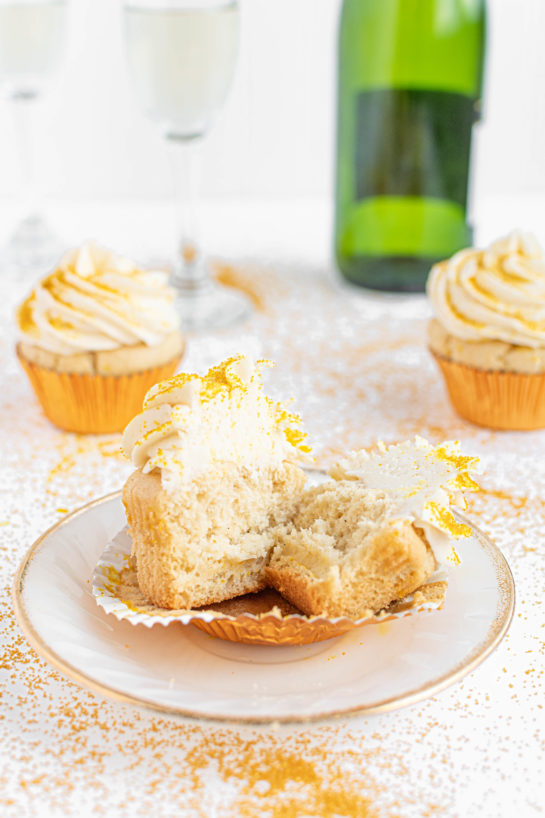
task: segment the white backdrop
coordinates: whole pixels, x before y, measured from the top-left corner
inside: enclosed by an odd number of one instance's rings
[[[205,144],[204,192],[207,196],[266,197],[327,197],[332,191],[334,150],[336,31],[340,0],[242,0],[241,50],[234,84],[228,103]],[[42,187],[48,197],[59,199],[160,199],[172,196],[172,182],[163,142],[152,124],[145,119],[133,97],[126,68],[120,0],[71,0],[68,49],[61,77],[46,99],[35,108],[35,147]],[[545,27],[545,0],[489,0],[490,23],[484,124],[479,126],[475,154],[474,192],[479,201],[491,195],[545,190],[545,51],[542,46]],[[8,103],[0,104],[0,197],[13,197],[18,185],[17,165],[14,161],[14,137]]]

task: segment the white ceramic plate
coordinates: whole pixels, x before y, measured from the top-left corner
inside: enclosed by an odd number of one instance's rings
[[[33,647],[59,670],[83,686],[104,695],[173,715],[207,720],[255,723],[312,721],[343,715],[382,712],[408,705],[438,692],[470,672],[497,646],[508,629],[514,606],[514,584],[508,565],[496,546],[473,526],[474,537],[456,542],[462,565],[452,570],[444,610],[420,614],[384,624],[359,628],[332,640],[302,647],[263,647],[224,642],[180,623],[153,629],[117,620],[98,607],[90,591],[92,571],[107,543],[126,523],[120,492],[94,501],[62,520],[38,539],[25,558],[14,581],[14,601],[19,624]]]

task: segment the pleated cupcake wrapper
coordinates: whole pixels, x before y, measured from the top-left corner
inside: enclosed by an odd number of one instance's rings
[[[165,364],[128,375],[103,375],[64,373],[42,367],[27,360],[17,351],[18,357],[32,385],[45,414],[52,423],[64,430],[84,434],[91,433],[102,434],[122,431],[130,420],[141,411],[143,398],[150,387],[156,383],[171,376],[175,372],[180,360],[180,356]]]
[[[497,371],[486,371],[455,362],[440,356],[431,351],[443,374],[451,401],[458,414],[475,424],[491,428],[511,430],[531,430],[545,427],[545,374],[527,374]]]
[[[338,636],[356,627],[382,623],[421,611],[438,610],[443,606],[446,582],[439,580],[439,573],[432,577],[427,585],[377,614],[354,620],[344,617],[329,618],[321,616],[306,616],[300,613],[283,614],[278,607],[261,614],[245,613],[233,616],[210,609],[172,611],[154,606],[142,600],[138,600],[139,590],[136,583],[128,591],[122,580],[130,566],[131,541],[128,530],[124,529],[107,546],[95,568],[92,579],[92,592],[98,605],[107,613],[136,625],[140,624],[150,628],[156,625],[166,626],[174,622],[193,625],[212,636],[225,640],[247,644],[283,646],[308,644]]]

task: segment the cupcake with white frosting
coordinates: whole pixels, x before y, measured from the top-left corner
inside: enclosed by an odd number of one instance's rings
[[[263,393],[261,374],[266,361],[253,363],[240,354],[209,370],[203,377],[184,372],[155,386],[146,396],[142,411],[128,425],[123,436],[123,450],[137,468],[124,485],[123,498],[131,534],[139,587],[149,602],[164,608],[195,608],[261,590],[266,586],[264,570],[273,544],[273,527],[287,519],[303,489],[306,475],[298,465],[310,451],[298,416]]]
[[[64,255],[55,270],[39,283],[17,310],[19,337],[17,353],[48,418],[61,428],[82,433],[101,433],[121,431],[140,406],[144,395],[153,384],[174,373],[181,359],[185,344],[173,302],[175,297],[164,272],[141,269],[128,259],[119,257],[93,244],[87,244]]]
[[[427,282],[427,290],[435,315],[428,328],[429,346],[443,373],[452,403],[460,415],[477,424],[500,429],[532,429],[545,427],[545,254],[533,236],[515,231],[483,250],[465,249],[433,267]]]

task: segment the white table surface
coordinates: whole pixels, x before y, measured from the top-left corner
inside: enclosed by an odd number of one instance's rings
[[[83,437],[57,431],[45,420],[13,353],[13,309],[31,283],[4,271],[0,280],[1,337],[0,606],[0,816],[205,816],[324,817],[525,816],[541,815],[544,807],[545,571],[545,432],[501,433],[475,428],[455,416],[424,343],[428,306],[424,297],[391,297],[367,294],[340,284],[329,261],[330,209],[321,202],[232,203],[226,200],[205,208],[208,242],[215,254],[239,265],[241,283],[253,292],[259,307],[252,321],[240,328],[190,340],[184,367],[198,370],[239,349],[277,361],[267,385],[276,396],[294,396],[320,459],[382,439],[389,442],[421,434],[434,442],[453,437],[484,461],[483,492],[472,499],[469,514],[503,549],[516,579],[517,606],[511,630],[494,654],[464,680],[431,699],[397,712],[301,729],[256,730],[183,723],[102,699],[63,678],[30,649],[14,621],[10,591],[13,575],[27,548],[46,528],[83,503],[120,487],[132,467],[118,454],[119,436]],[[74,204],[51,207],[51,220],[69,246],[88,236],[143,259],[167,255],[172,219],[167,205]],[[544,201],[537,196],[516,202],[495,202],[483,214],[481,234],[487,239],[520,224],[539,230]],[[4,227],[11,220],[10,208],[1,206]]]

